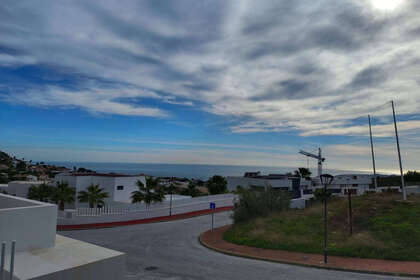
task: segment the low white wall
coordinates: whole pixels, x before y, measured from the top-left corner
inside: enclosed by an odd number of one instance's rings
[[[306,199],[302,198],[296,198],[298,199],[294,199],[290,200],[290,208],[295,209],[304,209],[306,206]]]
[[[137,220],[151,218],[161,217],[169,215],[170,208],[166,205],[162,207],[138,210],[132,209],[126,212],[123,212],[119,214],[94,216],[74,216],[72,219],[59,217],[58,222],[59,225],[73,225],[80,224],[103,223]],[[193,198],[192,199],[178,200],[172,207],[172,215],[180,214],[209,209],[209,203],[212,202],[216,203],[217,208],[229,206],[233,206],[235,195],[231,194],[224,194],[222,195],[217,195]]]
[[[12,242],[11,241],[16,239],[16,252],[34,249],[53,247],[55,243],[56,226],[57,218],[57,206],[52,204],[44,203],[17,197],[1,194],[0,195],[0,241]],[[10,247],[8,246],[8,252]]]

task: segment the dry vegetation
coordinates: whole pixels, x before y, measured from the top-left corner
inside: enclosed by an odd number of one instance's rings
[[[411,260],[420,261],[420,195],[410,196],[408,202],[401,201],[401,194],[371,194],[353,198],[353,236],[349,235],[347,198],[333,198],[328,204],[329,248],[329,254],[336,255],[371,258],[379,258],[401,260]],[[236,224],[224,234],[225,239],[234,243],[263,248],[279,249],[312,253],[322,253],[323,235],[322,204],[316,204],[304,210],[290,210],[272,214],[267,217],[253,219],[249,222]]]

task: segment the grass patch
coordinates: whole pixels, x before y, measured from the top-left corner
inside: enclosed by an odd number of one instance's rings
[[[357,197],[353,197],[353,236],[349,235],[348,225],[347,198],[332,198],[328,206],[328,251],[330,255],[410,261],[420,261],[420,195],[410,196],[407,202],[401,201],[401,194],[371,194]],[[266,217],[253,219],[245,223],[237,223],[224,233],[224,240],[237,244],[270,249],[277,249],[310,253],[323,253],[323,233],[322,204],[315,204],[310,208],[302,210],[290,210],[272,214]]]

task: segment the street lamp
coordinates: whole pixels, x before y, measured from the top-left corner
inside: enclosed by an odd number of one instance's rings
[[[169,216],[172,216],[172,198],[174,187],[173,183],[171,182],[169,187],[170,195],[170,203]]]
[[[324,186],[324,263],[327,264],[327,197],[328,199],[327,190],[327,186],[330,185],[333,180],[334,177],[332,175],[328,174],[321,174],[320,177],[321,182]]]

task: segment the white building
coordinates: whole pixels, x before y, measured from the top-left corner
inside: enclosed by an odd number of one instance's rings
[[[28,175],[26,178],[27,181],[33,181],[31,182],[38,181],[38,177],[37,177],[33,175]]]
[[[106,204],[111,205],[115,202],[131,203],[131,196],[132,192],[138,190],[137,182],[140,181],[146,186],[146,179],[144,175],[138,175],[134,176],[130,175],[124,175],[109,173],[111,174],[83,173],[62,173],[55,176],[55,182],[67,182],[71,188],[72,187],[76,189],[76,198],[79,191],[86,190],[91,185],[99,185],[99,187],[104,189],[104,191],[108,193],[108,198],[104,199]],[[88,207],[87,203],[80,203],[75,198],[75,208],[82,207]]]
[[[102,279],[107,280],[122,279],[124,268],[125,257],[123,253],[108,249],[84,242],[62,236],[56,234],[57,218],[57,205],[45,203],[8,195],[0,194],[0,242],[6,242],[6,246],[4,279],[9,279],[11,269],[11,241],[16,241],[13,279],[49,279],[53,280],[70,279],[86,280],[91,279]]]
[[[228,183],[228,190],[232,191],[236,190],[239,185],[244,188],[257,187],[264,187],[271,186],[275,188],[286,190],[293,192],[299,192],[301,197],[308,199],[312,197],[315,190],[323,187],[320,181],[319,177],[312,177],[310,180],[293,176],[286,175],[272,174],[264,176],[259,173],[261,172],[246,172],[242,178],[238,176],[234,177],[230,176],[226,178]],[[373,175],[367,174],[344,174],[335,176],[332,182],[327,188],[332,191],[333,195],[346,195],[348,190],[354,194],[361,195],[373,188]]]
[[[7,188],[2,188],[2,190],[5,190],[8,194],[20,197],[26,198],[28,194],[29,188],[33,186],[39,186],[39,185],[44,183],[45,182],[37,181],[11,181],[10,183],[9,181]]]
[[[369,191],[375,191],[374,188],[373,175],[367,174],[342,174],[334,176],[332,183],[328,185],[327,189],[332,192],[333,195],[338,196],[342,196],[347,195],[348,190],[355,195],[361,195]],[[308,199],[313,197],[314,190],[324,188],[324,186],[322,185],[319,177],[313,177],[310,181],[305,180],[301,182],[301,193],[303,198]]]
[[[299,192],[301,178],[293,176],[278,174],[261,175],[260,172],[246,172],[243,177],[237,176],[230,176],[226,177],[227,183],[227,187],[229,191],[235,191],[238,187],[247,188],[265,188],[270,186],[275,189],[279,189],[291,192],[298,194]],[[298,195],[292,195],[295,197]]]

